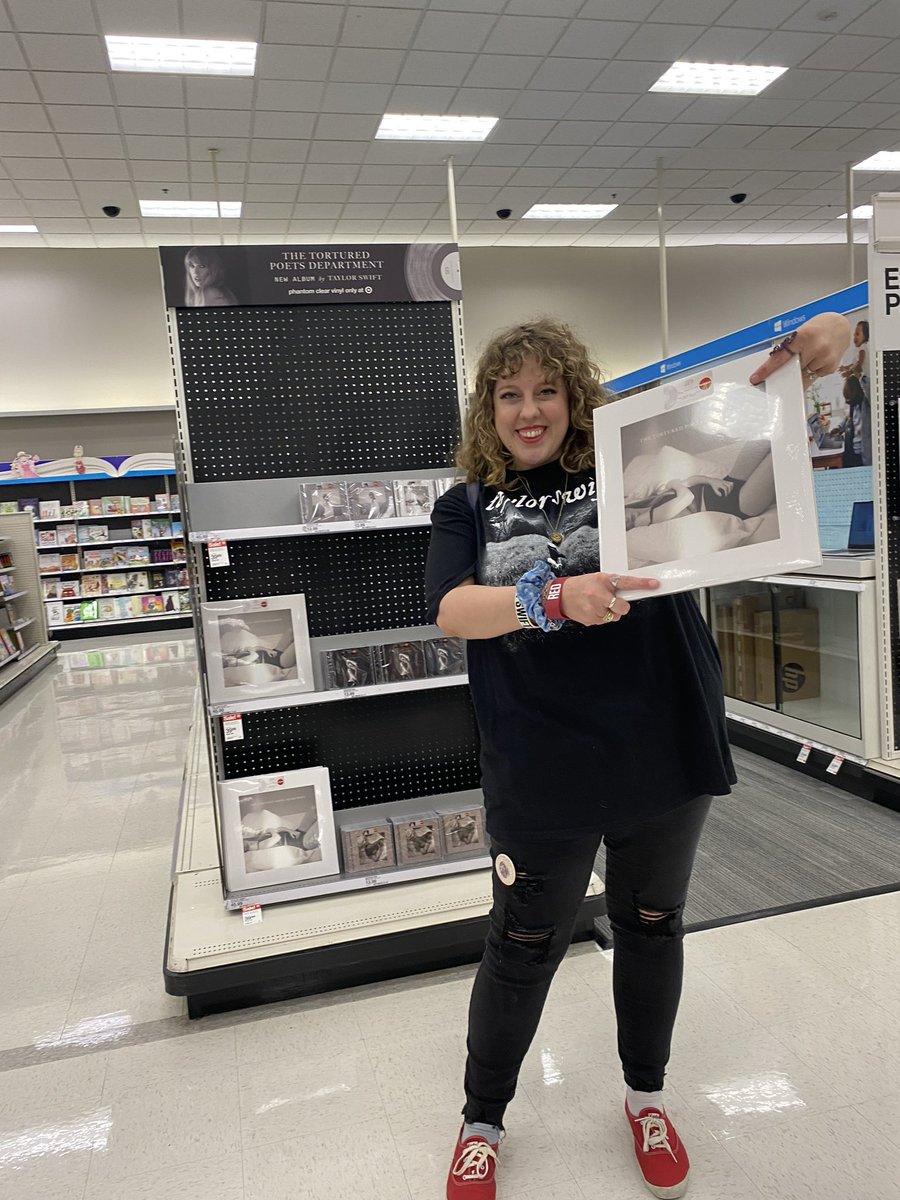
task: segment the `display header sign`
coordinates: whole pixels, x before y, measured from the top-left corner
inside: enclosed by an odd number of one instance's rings
[[[312,245],[159,247],[167,307],[208,307],[342,303],[377,303],[461,300],[458,246],[451,243],[385,244],[363,245]]]
[[[826,312],[852,313],[868,305],[868,284],[863,282],[808,304],[801,308],[789,311],[692,349],[676,357],[666,359],[610,381],[608,385],[614,392],[621,393],[665,379],[673,374],[680,373],[749,351],[765,342],[779,340],[816,315]]]

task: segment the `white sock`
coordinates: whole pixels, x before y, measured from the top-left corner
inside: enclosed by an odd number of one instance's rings
[[[626,1101],[629,1112],[633,1117],[638,1116],[643,1109],[650,1108],[665,1111],[663,1091],[638,1091],[627,1085],[626,1090]]]
[[[494,1148],[499,1144],[501,1133],[500,1128],[495,1125],[480,1123],[472,1123],[464,1122],[463,1131],[461,1137],[461,1142],[465,1142],[468,1138],[476,1136],[483,1138],[489,1142]]]

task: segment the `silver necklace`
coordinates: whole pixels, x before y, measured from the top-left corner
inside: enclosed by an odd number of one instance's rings
[[[559,546],[563,539],[563,535],[560,531],[560,527],[565,504],[565,500],[570,476],[566,471],[564,487],[556,515],[555,521],[551,523],[550,519],[544,509],[538,503],[528,483],[521,475],[516,475],[529,496],[535,503],[548,528],[548,537],[553,546]]]

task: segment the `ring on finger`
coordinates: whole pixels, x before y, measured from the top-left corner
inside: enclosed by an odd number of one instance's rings
[[[613,596],[610,602],[607,607],[607,612],[611,613],[615,613],[615,606],[617,598],[616,596]]]
[[[615,593],[618,589],[620,581],[620,577],[617,575],[610,577],[610,585]]]
[[[616,620],[616,614],[610,609],[608,609],[602,623],[608,623]]]

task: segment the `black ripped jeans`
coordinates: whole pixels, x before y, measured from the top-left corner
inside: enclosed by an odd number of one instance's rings
[[[536,1032],[552,979],[568,948],[580,903],[584,898],[600,840],[600,836],[575,841],[492,845],[492,857],[506,855],[516,870],[515,882],[504,883],[495,865],[490,929],[470,1000],[464,1119],[502,1126],[505,1109],[515,1093],[519,1069]],[[682,916],[696,850],[712,798],[703,795],[627,834],[606,835],[606,901],[614,936],[613,989],[618,1031],[618,1050],[627,1084],[640,1091],[661,1090],[681,991],[683,969]],[[642,917],[641,912],[666,915],[659,921]]]

